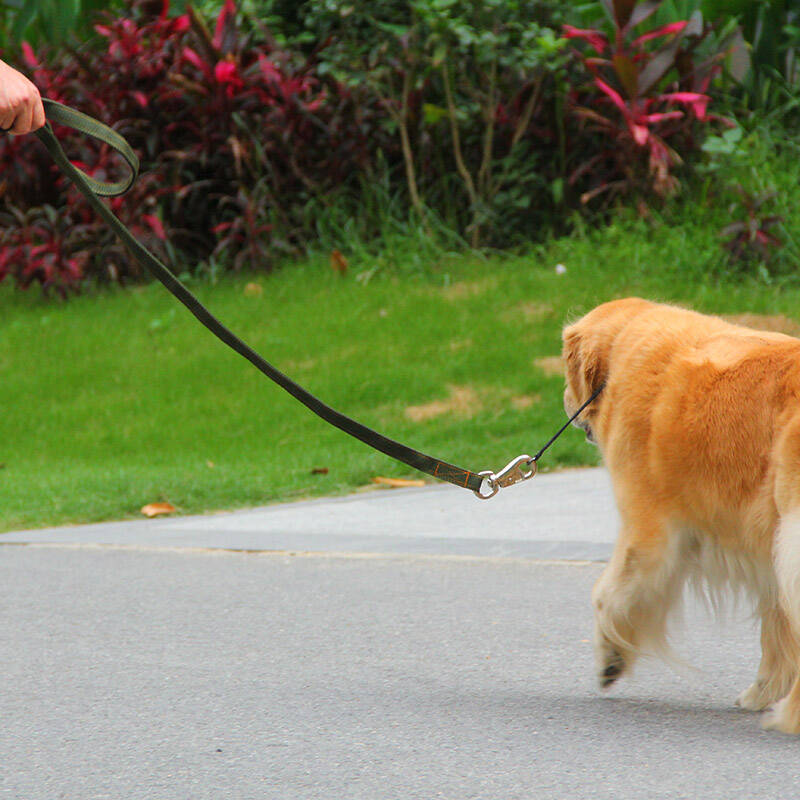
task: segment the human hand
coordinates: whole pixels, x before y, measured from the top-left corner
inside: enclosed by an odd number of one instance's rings
[[[19,72],[0,60],[0,128],[5,131],[19,135],[31,132],[43,126],[46,120],[40,94],[35,85]]]

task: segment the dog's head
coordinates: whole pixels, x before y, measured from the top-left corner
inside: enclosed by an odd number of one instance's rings
[[[565,411],[570,417],[608,380],[611,356],[614,341],[630,319],[650,306],[650,302],[634,298],[627,298],[600,305],[573,324],[567,326],[563,332],[563,356],[566,367],[566,386],[564,396]],[[588,441],[597,444],[595,421],[608,393],[603,392],[572,424],[585,431]]]

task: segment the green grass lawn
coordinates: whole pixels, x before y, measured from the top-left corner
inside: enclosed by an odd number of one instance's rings
[[[287,267],[270,276],[240,276],[192,286],[203,302],[265,357],[331,405],[390,436],[430,454],[474,470],[500,467],[517,454],[536,451],[563,421],[561,376],[553,373],[553,357],[559,355],[561,325],[602,301],[629,294],[683,302],[703,311],[726,313],[800,314],[800,289],[708,278],[702,253],[717,254],[716,231],[630,223],[577,239],[557,241],[518,257],[437,256],[421,268],[403,271],[404,254],[388,254],[396,265],[373,274],[368,256],[359,256],[345,277],[334,273],[323,258]],[[187,514],[347,491],[369,484],[375,476],[421,477],[323,423],[210,335],[158,285],[52,302],[4,286],[0,291],[0,367],[3,387],[0,433],[0,530],[133,517],[145,503],[166,500]],[[546,455],[543,468],[595,464],[598,454],[572,429]],[[253,281],[264,290],[259,294],[244,290]],[[567,274],[556,274],[555,264],[564,263]]]

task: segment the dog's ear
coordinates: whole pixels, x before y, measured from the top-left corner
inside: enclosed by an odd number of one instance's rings
[[[584,378],[586,382],[587,394],[591,395],[601,387],[606,382],[607,372],[605,365],[605,360],[597,349],[593,349],[588,352],[584,352],[583,357],[583,362]]]
[[[568,384],[576,388],[580,385],[580,376],[582,372],[581,345],[581,335],[573,326],[564,329],[562,336],[563,344],[562,356],[566,367],[566,379]]]
[[[580,387],[587,397],[597,391],[606,380],[606,373],[605,360],[599,346],[594,346],[573,325],[565,329],[563,333],[563,353],[567,374],[567,381],[576,389]]]

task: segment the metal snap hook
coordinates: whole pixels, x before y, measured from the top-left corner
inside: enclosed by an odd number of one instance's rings
[[[536,461],[532,459],[529,455],[525,454],[514,459],[495,476],[495,481],[500,488],[504,488],[529,479],[535,476],[536,472]],[[528,468],[523,470],[523,465]]]
[[[473,492],[479,499],[487,500],[495,496],[499,490],[534,477],[537,471],[537,463],[535,458],[525,454],[514,459],[497,473],[488,470],[477,473],[483,478],[491,493],[483,494],[483,482],[480,489]]]

